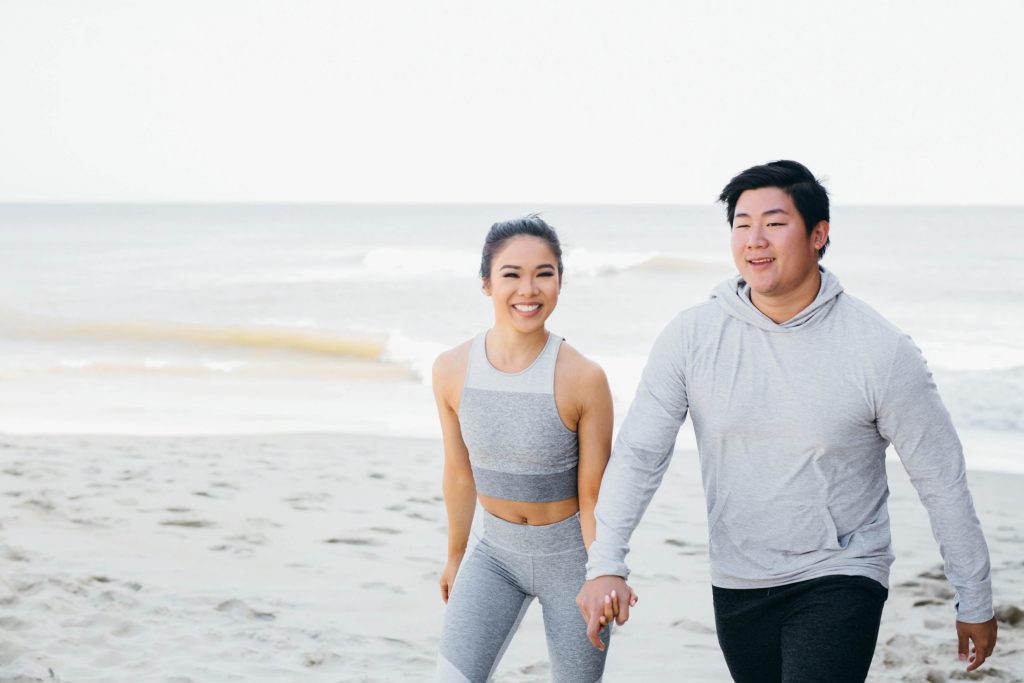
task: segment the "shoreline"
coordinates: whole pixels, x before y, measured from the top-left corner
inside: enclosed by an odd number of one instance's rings
[[[420,681],[431,676],[443,612],[436,583],[445,554],[446,526],[440,483],[442,452],[439,439],[341,434],[330,432],[220,436],[0,435],[0,602],[4,607],[0,670],[27,680],[99,681],[130,678],[181,683],[220,680]],[[630,622],[613,635],[606,680],[676,680],[682,671],[692,681],[729,681],[715,637],[707,562],[706,518],[696,453],[681,449],[631,542],[632,581],[642,597]],[[935,571],[941,560],[923,508],[898,462],[889,462],[890,513],[896,558],[870,681],[959,681],[950,587]],[[1020,500],[1024,476],[968,470],[971,491],[990,546],[996,604],[1008,617],[1024,607],[1024,504]],[[496,682],[521,683],[548,680],[540,606],[534,603],[499,668]],[[980,672],[987,681],[1019,681],[1024,670],[1024,621],[1001,623],[997,651]]]

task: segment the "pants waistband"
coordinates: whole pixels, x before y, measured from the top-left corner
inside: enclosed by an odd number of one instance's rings
[[[508,522],[483,510],[483,538],[491,544],[519,553],[534,555],[551,554],[578,549],[584,545],[578,512],[570,517],[548,525],[531,525]]]

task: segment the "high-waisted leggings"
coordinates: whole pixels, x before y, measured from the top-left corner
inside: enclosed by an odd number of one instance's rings
[[[609,628],[602,630],[605,652],[597,650],[586,636],[586,625],[574,600],[585,579],[586,550],[583,541],[578,514],[552,525],[532,526],[508,522],[483,511],[483,536],[462,563],[447,604],[438,657],[438,680],[444,683],[483,683],[489,680],[534,596],[541,602],[553,682],[558,683],[597,683],[602,677],[609,638]]]

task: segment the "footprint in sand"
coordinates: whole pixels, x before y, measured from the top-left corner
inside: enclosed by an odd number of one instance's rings
[[[356,546],[374,546],[381,545],[381,542],[377,540],[368,538],[349,537],[345,538],[330,538],[323,541],[324,543],[331,544],[342,544]]]
[[[326,507],[320,504],[331,502],[332,497],[329,493],[323,492],[301,492],[287,498],[281,499],[285,502],[290,503],[292,508],[296,510],[303,511],[313,510],[316,511],[326,511]]]
[[[683,618],[674,621],[670,624],[674,628],[679,628],[697,634],[712,635],[716,634],[716,630],[713,628],[697,621]]]
[[[27,555],[22,551],[17,550],[6,544],[0,544],[0,559],[16,562],[27,562],[29,559]]]
[[[677,547],[681,549],[677,554],[684,556],[693,556],[706,554],[708,549],[706,544],[693,544],[679,539],[669,538],[664,541],[665,544]]]
[[[257,533],[246,533],[228,537],[224,540],[230,541],[234,541],[257,546],[267,545],[270,539],[265,535]]]
[[[413,519],[424,521],[433,522],[438,521],[433,517],[427,516],[417,512],[407,513],[406,517]]]
[[[208,528],[216,526],[215,523],[207,520],[191,519],[180,519],[178,520],[165,520],[160,522],[160,526],[170,526],[186,528]]]
[[[281,524],[270,519],[264,518],[248,518],[244,521],[249,525],[258,528],[281,528]]]
[[[36,498],[32,498],[19,504],[15,507],[31,509],[44,513],[52,513],[56,508],[54,504],[49,501]]]
[[[361,583],[359,587],[364,590],[379,590],[377,589],[388,591],[395,594],[405,594],[406,591],[400,586],[387,584],[387,583],[379,581]]]
[[[1004,626],[1015,627],[1019,626],[1024,627],[1024,610],[1014,605],[1000,605],[995,608],[995,616],[998,622]]]
[[[255,610],[251,608],[243,601],[239,599],[229,599],[218,604],[214,610],[235,616],[249,619],[268,620],[272,620],[276,619],[275,613]]]

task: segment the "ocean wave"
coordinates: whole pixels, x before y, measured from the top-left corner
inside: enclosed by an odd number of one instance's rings
[[[700,271],[704,272],[708,271],[717,272],[731,269],[731,265],[719,258],[684,257],[675,255],[658,254],[632,267],[628,270],[647,271],[687,272]]]
[[[918,343],[930,365],[942,371],[969,371],[978,372],[998,370],[1014,370],[1024,365],[1024,349],[1005,345],[953,343],[923,339]]]
[[[278,268],[257,272],[194,277],[199,284],[244,285],[286,284],[291,285],[343,282],[356,280],[393,281],[428,278],[435,279],[464,279],[477,277],[480,264],[480,251],[476,249],[381,247],[367,251],[358,258],[333,266]],[[718,255],[692,254],[681,255],[650,251],[609,251],[567,247],[563,257],[566,273],[571,277],[591,277],[633,271],[687,271],[728,268],[728,264]]]
[[[950,412],[958,426],[967,426],[999,431],[1009,431],[1024,432],[1024,366],[978,371],[935,371],[935,378],[941,394]]]
[[[19,336],[40,337],[60,341],[95,341],[128,342],[135,345],[156,344],[167,342],[230,348],[255,348],[309,353],[337,357],[379,361],[387,346],[387,336],[349,332],[320,330],[303,327],[243,326],[217,326],[148,322],[89,322],[66,325],[43,325],[21,326],[16,332]]]
[[[312,319],[277,320],[263,319],[258,326],[219,326],[145,322],[93,322],[63,325],[38,321],[0,330],[5,336],[54,341],[59,345],[41,355],[38,350],[26,356],[10,356],[0,361],[0,374],[11,376],[27,373],[158,374],[290,375],[297,377],[313,375],[383,379],[411,379],[429,383],[433,360],[446,347],[442,344],[416,338],[397,330],[389,333],[370,330],[327,330],[318,328]]]
[[[148,357],[89,357],[54,360],[27,360],[0,362],[0,378],[11,380],[41,377],[91,377],[95,378],[132,376],[149,377],[206,377],[217,375],[227,378],[258,378],[300,380],[352,379],[367,380],[419,380],[419,375],[404,365],[347,358],[342,360],[293,362],[262,359],[258,360]]]

